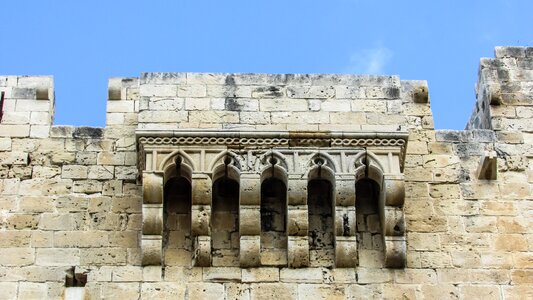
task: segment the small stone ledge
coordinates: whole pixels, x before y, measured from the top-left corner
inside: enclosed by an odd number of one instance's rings
[[[436,139],[439,142],[464,143],[490,143],[496,141],[496,137],[494,131],[490,130],[480,129],[473,130],[439,130],[435,131]]]
[[[197,84],[220,85],[294,85],[302,86],[317,85],[345,85],[365,87],[375,86],[388,87],[400,87],[400,79],[398,76],[341,74],[277,74],[237,73],[194,73],[172,72],[146,72],[141,74],[140,79],[140,85],[148,84],[157,85],[186,85]]]
[[[522,57],[533,57],[533,47],[513,46],[498,46],[496,47],[495,48],[495,57],[499,58],[512,57],[517,57],[515,58]]]
[[[103,136],[104,128],[92,127],[85,127],[63,126],[52,126],[50,132],[50,138],[84,138],[101,139]]]

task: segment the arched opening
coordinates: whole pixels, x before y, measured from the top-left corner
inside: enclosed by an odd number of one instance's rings
[[[164,226],[163,243],[164,259],[165,265],[186,266],[190,265],[192,250],[191,227],[191,200],[192,190],[190,181],[185,177],[171,177],[166,183],[164,189]]]
[[[383,248],[384,250],[382,231],[379,211],[380,191],[380,187],[374,180],[365,178],[356,182],[356,232],[358,249],[359,263],[360,267],[384,267]]]
[[[333,186],[331,182],[325,179],[313,179],[308,182],[308,215],[309,227],[308,231],[309,243],[309,253],[311,266],[322,266],[329,267],[334,265],[335,257],[335,244],[334,223],[333,200]]]
[[[275,177],[271,177],[264,180],[261,185],[261,205],[260,209],[261,219],[261,234],[260,238],[261,250],[261,263],[264,265],[287,265],[287,234],[286,230],[287,226],[287,191],[286,184],[281,180]]]
[[[225,176],[216,180],[213,185],[212,194],[211,236],[212,262],[212,266],[237,266],[239,262],[239,182],[230,178]]]

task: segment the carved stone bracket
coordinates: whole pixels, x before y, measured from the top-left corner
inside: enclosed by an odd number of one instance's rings
[[[335,252],[334,265],[338,267],[353,267],[357,265],[357,255],[355,197],[355,183],[362,178],[370,178],[380,185],[380,211],[385,251],[385,264],[390,267],[401,267],[405,265],[405,240],[403,168],[407,138],[407,132],[301,132],[279,131],[274,132],[258,131],[212,131],[190,130],[186,131],[138,131],[139,166],[142,172],[143,198],[143,224],[141,244],[144,265],[157,265],[162,263],[164,184],[178,172],[192,183],[191,234],[193,242],[192,264],[196,266],[211,266],[211,186],[221,172],[238,179],[240,188],[239,211],[239,258],[241,267],[261,266],[261,232],[260,213],[261,197],[260,184],[265,176],[277,176],[287,183],[287,264],[291,267],[304,267],[309,265],[307,185],[312,178],[325,178],[333,184]],[[177,159],[181,162],[177,169]]]

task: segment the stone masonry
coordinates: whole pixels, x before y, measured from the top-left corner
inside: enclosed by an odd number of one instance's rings
[[[427,82],[388,76],[312,74],[242,74],[142,73],[139,78],[110,78],[105,128],[54,126],[54,79],[43,76],[0,76],[1,107],[0,132],[0,299],[396,299],[533,299],[533,47],[496,47],[495,58],[481,59],[474,110],[465,130],[434,130]]]

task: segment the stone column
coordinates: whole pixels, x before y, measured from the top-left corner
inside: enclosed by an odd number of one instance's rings
[[[335,267],[355,267],[357,263],[356,219],[355,201],[356,196],[355,185],[355,176],[349,175],[351,176],[336,176],[335,189],[335,233],[336,237],[335,248]]]
[[[288,239],[287,252],[288,266],[293,268],[309,266],[309,249],[308,226],[307,186],[307,180],[303,180],[298,178],[289,178],[288,183],[288,194],[287,229]]]
[[[260,176],[256,174],[242,174],[240,180],[240,203],[239,207],[240,219],[239,229],[240,235],[240,247],[239,245],[240,265],[243,267],[256,267],[260,265],[260,244],[261,222],[260,207],[261,195]]]

